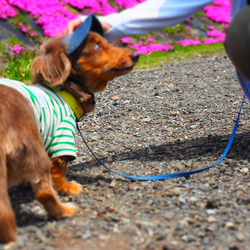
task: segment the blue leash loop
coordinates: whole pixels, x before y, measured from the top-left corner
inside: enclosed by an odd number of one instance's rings
[[[104,168],[112,173],[128,178],[136,180],[145,181],[157,180],[161,180],[173,178],[186,177],[191,175],[196,174],[214,167],[218,165],[223,161],[227,154],[231,146],[235,136],[237,129],[240,117],[241,111],[243,107],[244,101],[248,91],[250,85],[250,81],[249,81],[240,107],[233,131],[231,135],[224,151],[221,157],[215,164],[201,169],[185,172],[179,172],[167,174],[150,176],[141,177],[137,176],[133,176],[117,172],[108,168],[94,153],[90,148],[84,138],[79,128],[78,124],[77,123],[77,128],[79,132],[84,143],[92,155]]]

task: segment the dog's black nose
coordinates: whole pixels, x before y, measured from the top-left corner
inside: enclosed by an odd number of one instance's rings
[[[132,52],[134,53],[130,54],[130,57],[133,61],[134,62],[136,63],[139,59],[139,54],[136,52]]]

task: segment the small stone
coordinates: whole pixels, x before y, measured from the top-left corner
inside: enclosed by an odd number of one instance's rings
[[[211,214],[215,214],[217,212],[213,209],[207,209],[207,213],[211,215]]]
[[[112,181],[109,186],[111,188],[112,188],[116,187],[117,183],[116,181]]]
[[[246,167],[242,169],[239,171],[242,173],[248,173],[249,171],[250,170]]]
[[[42,233],[41,231],[37,231],[36,233],[36,237],[42,242],[48,242],[48,238],[43,234]]]
[[[197,233],[197,236],[201,238],[204,238],[206,235],[204,231],[201,231]]]
[[[246,191],[246,187],[242,185],[240,185],[236,187],[236,189],[237,191],[242,190],[244,193]]]
[[[215,217],[211,216],[210,215],[207,219],[208,222],[211,223],[218,221],[217,220]]]
[[[113,162],[113,161],[112,157],[108,157],[107,160],[109,163]]]
[[[225,224],[226,228],[231,229],[235,228],[234,227],[234,223],[230,222],[228,222]]]
[[[101,240],[105,240],[105,241],[109,239],[109,236],[107,235],[101,234],[97,236],[99,237],[98,238]]]
[[[237,196],[241,196],[245,194],[244,193],[242,190],[238,190],[236,193]]]
[[[242,185],[240,185],[236,187],[236,195],[239,196],[244,195],[244,194],[246,191],[246,187]]]
[[[122,99],[119,97],[121,96],[116,95],[114,96],[112,96],[111,99],[115,101]]]
[[[179,188],[172,188],[174,189],[170,189],[168,193],[169,196],[179,196],[181,193],[181,189]]]
[[[168,132],[172,132],[174,129],[175,128],[169,127],[165,130]]]
[[[197,200],[197,198],[193,196],[194,197],[190,197],[189,201],[192,202],[196,202]]]
[[[149,117],[144,118],[142,120],[143,122],[147,122],[151,121],[151,118]]]
[[[177,112],[175,111],[173,111],[169,113],[173,116],[177,116]]]
[[[241,242],[245,240],[245,238],[243,234],[239,232],[239,233],[236,234],[236,240],[240,242]]]
[[[188,227],[188,223],[186,219],[179,221],[178,227],[181,229]]]
[[[82,234],[81,238],[84,240],[86,240],[90,238],[91,238],[91,234],[89,232],[85,232],[87,233]]]
[[[100,140],[100,136],[96,135],[93,135],[89,138],[93,141],[97,141]]]
[[[197,128],[198,125],[191,125],[190,128],[193,129]]]

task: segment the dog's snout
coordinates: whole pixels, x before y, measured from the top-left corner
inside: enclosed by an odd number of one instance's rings
[[[132,52],[130,55],[130,57],[133,61],[134,62],[136,63],[139,59],[139,54],[136,52]]]

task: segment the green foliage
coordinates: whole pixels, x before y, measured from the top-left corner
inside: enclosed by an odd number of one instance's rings
[[[26,83],[30,83],[31,82],[31,78],[30,67],[33,60],[36,54],[25,49],[21,51],[19,55],[15,55],[15,54],[9,52],[4,54],[4,59],[5,67],[0,72],[0,76],[21,81]]]
[[[163,33],[164,32],[170,35],[173,35],[177,33],[185,30],[186,28],[186,26],[182,23],[178,24],[175,24],[177,25],[167,27],[163,29]]]
[[[27,16],[21,13],[22,14],[16,15],[18,16],[14,17],[11,19],[14,25],[17,27],[19,26],[19,23],[24,23],[22,24],[27,25],[29,24],[29,20]]]
[[[3,53],[5,50],[4,44],[1,42],[0,43],[0,53]]]
[[[200,17],[205,17],[205,13],[206,12],[200,11],[198,12],[197,12],[195,16]]]
[[[18,45],[23,46],[23,42],[20,42],[17,37],[13,36],[9,37],[6,39],[6,42],[11,46],[15,46],[13,45],[20,44]]]
[[[176,27],[174,26],[170,26],[165,28],[162,30],[166,33],[171,34],[175,34],[176,32]]]

